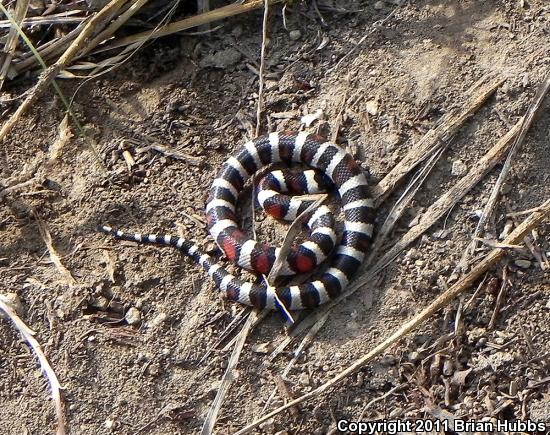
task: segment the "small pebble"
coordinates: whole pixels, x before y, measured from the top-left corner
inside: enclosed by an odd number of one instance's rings
[[[166,313],[162,312],[160,312],[149,322],[148,326],[153,328],[157,327],[163,323],[168,317]]]
[[[417,362],[419,360],[420,356],[420,354],[418,352],[414,351],[412,352],[410,352],[408,356],[409,361],[413,362]]]
[[[24,311],[24,308],[20,298],[16,293],[10,292],[5,294],[0,294],[0,300],[5,304],[15,311],[17,315],[22,315]],[[4,317],[4,312],[0,311],[0,317]]]
[[[451,171],[451,175],[456,176],[462,176],[466,174],[467,172],[467,167],[461,160],[457,160],[452,163]]]
[[[298,381],[301,385],[308,386],[310,385],[310,382],[309,377],[307,373],[303,373],[299,376]]]
[[[269,433],[269,432],[273,432],[274,426],[274,421],[275,420],[271,419],[259,425],[259,428],[263,431]]]
[[[447,359],[448,360],[445,360],[443,367],[443,373],[445,376],[449,376],[453,374],[454,370],[454,367],[452,361]]]
[[[301,31],[296,29],[289,32],[289,37],[292,41],[296,41],[300,39],[301,37]]]
[[[501,187],[500,192],[502,193],[500,194],[507,195],[512,190],[512,186],[510,184],[506,183],[504,183]]]
[[[374,100],[370,100],[366,102],[366,107],[365,107],[367,111],[370,115],[375,116],[378,114],[378,102],[375,98]]]
[[[519,259],[514,261],[514,264],[519,267],[524,269],[528,269],[531,265],[532,264],[531,261],[527,260]]]
[[[135,325],[140,323],[142,319],[141,317],[141,313],[137,308],[131,307],[127,312],[125,316],[125,318],[126,322],[130,325]]]

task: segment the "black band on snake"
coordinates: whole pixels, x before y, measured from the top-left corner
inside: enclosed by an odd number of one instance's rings
[[[185,239],[167,235],[128,234],[104,225],[99,229],[120,239],[173,246],[202,266],[228,299],[256,307],[274,309],[281,303],[289,310],[316,307],[339,295],[346,286],[363,261],[371,242],[374,216],[373,202],[368,196],[365,176],[353,157],[338,146],[306,132],[294,133],[272,133],[247,142],[225,162],[213,184],[206,210],[209,231],[220,248],[228,258],[244,268],[263,274],[269,273],[277,255],[278,249],[256,242],[244,234],[237,223],[236,208],[238,197],[248,179],[263,167],[273,163],[302,163],[318,170],[299,173],[272,172],[261,182],[258,200],[267,212],[278,218],[292,220],[308,207],[308,203],[291,198],[280,193],[313,193],[325,188],[332,183],[338,190],[345,218],[343,234],[327,269],[318,279],[299,285],[275,288],[243,281],[227,272],[208,255],[201,252],[198,246]],[[285,275],[312,271],[329,255],[336,241],[332,215],[325,205],[313,212],[308,224],[312,232],[309,240],[292,248],[282,271]]]

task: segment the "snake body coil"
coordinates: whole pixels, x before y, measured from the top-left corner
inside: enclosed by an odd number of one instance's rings
[[[317,279],[300,285],[275,288],[243,281],[227,272],[208,255],[201,252],[198,246],[185,239],[167,235],[160,236],[154,235],[128,234],[107,226],[101,227],[101,231],[111,234],[120,239],[174,246],[201,265],[228,299],[260,308],[275,309],[280,301],[287,309],[294,310],[318,306],[339,295],[346,286],[363,261],[371,242],[374,216],[373,204],[367,193],[367,184],[364,174],[351,155],[336,145],[304,132],[296,133],[271,133],[248,142],[227,160],[213,183],[206,211],[209,231],[218,245],[230,259],[240,266],[266,275],[273,265],[279,249],[256,242],[244,234],[237,223],[236,208],[238,197],[248,179],[261,168],[272,163],[302,163],[318,170],[321,174],[309,171],[298,174],[286,174],[278,170],[270,174],[261,182],[258,200],[267,212],[278,218],[292,220],[309,205],[278,192],[311,193],[326,187],[331,183],[337,188],[341,200],[345,218],[343,234],[327,270]],[[292,248],[282,271],[286,275],[311,271],[329,254],[336,241],[336,235],[332,229],[333,219],[327,207],[322,206],[315,211],[308,222],[312,232],[309,240]]]

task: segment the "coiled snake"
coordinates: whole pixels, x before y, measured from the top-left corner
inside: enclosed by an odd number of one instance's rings
[[[278,218],[292,220],[308,207],[307,203],[280,193],[313,193],[332,184],[338,189],[345,218],[343,233],[328,267],[319,278],[299,285],[276,288],[244,281],[230,274],[207,254],[202,253],[197,245],[185,239],[168,235],[153,235],[131,234],[103,225],[100,230],[121,239],[139,242],[173,246],[202,266],[228,299],[256,307],[274,309],[281,302],[287,310],[295,310],[318,306],[339,295],[346,286],[363,261],[371,242],[374,216],[373,202],[368,196],[365,176],[353,157],[338,146],[306,132],[294,133],[282,132],[259,137],[246,143],[227,160],[213,183],[206,211],[209,232],[227,257],[242,267],[266,275],[273,265],[279,249],[256,242],[244,234],[237,223],[236,206],[239,194],[250,177],[265,166],[274,163],[302,163],[318,170],[314,172],[310,170],[298,174],[276,171],[269,174],[260,184],[258,200],[267,212]],[[281,274],[305,273],[314,270],[332,250],[337,239],[333,227],[333,217],[325,205],[315,211],[309,220],[311,235],[309,240],[292,248]]]

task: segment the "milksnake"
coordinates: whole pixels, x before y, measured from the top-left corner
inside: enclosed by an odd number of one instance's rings
[[[345,218],[343,234],[327,269],[317,279],[299,285],[274,287],[246,282],[230,274],[192,242],[182,238],[166,235],[129,234],[107,226],[100,227],[101,231],[120,239],[152,244],[170,245],[177,248],[203,267],[228,299],[260,308],[276,309],[282,303],[286,309],[295,310],[318,306],[339,295],[346,286],[363,261],[371,242],[374,217],[373,201],[368,197],[366,177],[353,157],[340,147],[317,136],[306,133],[277,132],[248,141],[228,159],[213,182],[206,210],[208,228],[217,244],[229,259],[240,266],[264,274],[268,274],[280,250],[250,239],[237,225],[236,208],[238,197],[248,179],[263,167],[273,163],[301,163],[316,169],[295,173],[273,171],[260,182],[258,200],[267,212],[278,218],[292,220],[308,207],[308,203],[288,196],[282,193],[312,193],[334,185],[339,193]],[[309,219],[311,234],[309,240],[292,248],[282,269],[284,275],[312,271],[331,252],[337,237],[332,228],[334,219],[326,206],[320,206]]]

